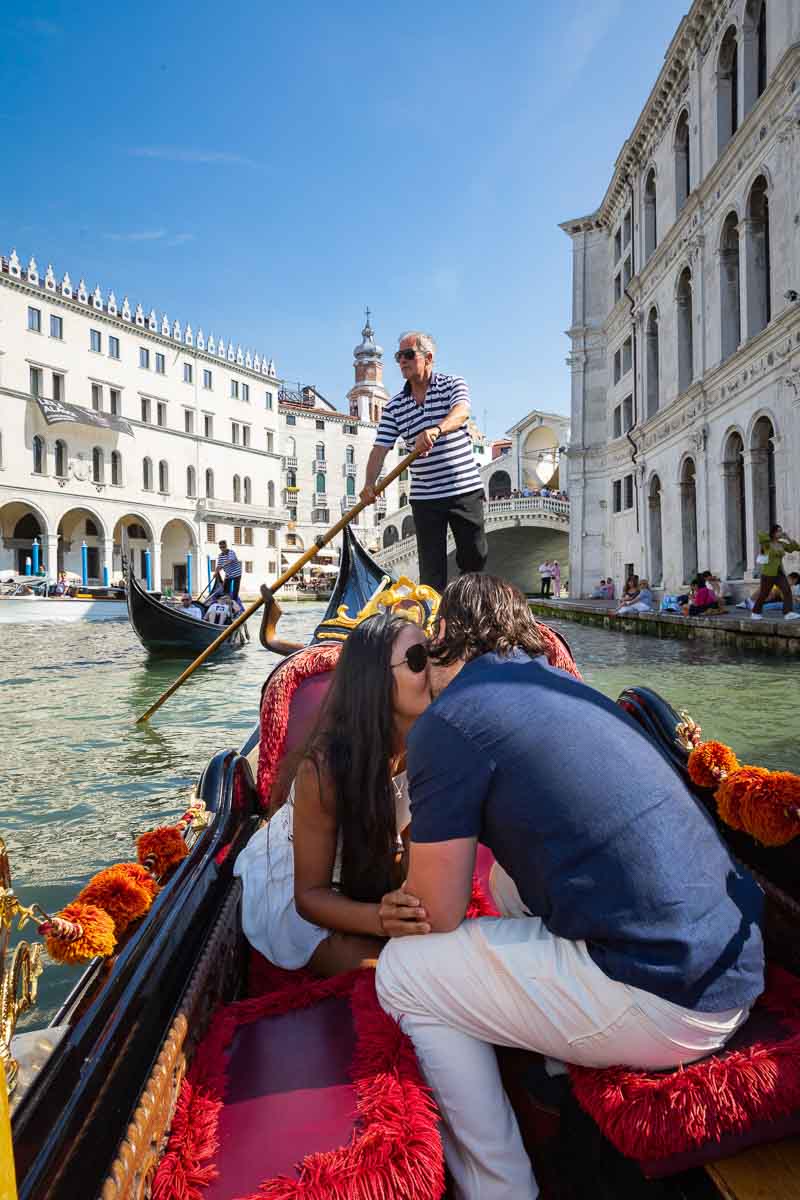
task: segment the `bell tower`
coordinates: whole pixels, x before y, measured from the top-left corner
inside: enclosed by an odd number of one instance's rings
[[[383,349],[375,343],[373,330],[370,323],[370,311],[368,307],[365,311],[366,323],[362,330],[362,341],[354,350],[355,384],[347,394],[350,415],[360,420],[375,423],[379,421],[383,408],[389,397],[383,383]]]

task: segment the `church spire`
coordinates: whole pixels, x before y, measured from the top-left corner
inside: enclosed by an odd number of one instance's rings
[[[348,392],[349,410],[351,415],[363,420],[373,422],[379,421],[383,407],[389,397],[383,384],[383,350],[375,341],[374,331],[371,324],[371,310],[365,307],[365,324],[361,331],[362,341],[353,351],[355,375],[355,386]]]

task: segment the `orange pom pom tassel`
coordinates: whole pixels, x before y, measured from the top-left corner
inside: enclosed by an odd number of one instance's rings
[[[158,893],[160,889],[158,882],[142,864],[138,863],[130,862],[128,863],[118,864],[115,869],[120,872],[124,873],[146,891],[152,901]]]
[[[166,826],[141,835],[137,841],[137,856],[140,862],[151,870],[159,878],[188,855],[189,849],[180,831],[173,826]]]
[[[79,894],[76,901],[94,905],[108,913],[114,922],[116,938],[119,938],[133,921],[144,915],[151,907],[153,896],[151,891],[129,874],[124,865],[107,868],[92,878],[89,883]],[[137,864],[133,864],[146,875],[145,869]]]
[[[722,780],[738,769],[739,764],[735,754],[730,748],[717,741],[707,741],[701,743],[690,752],[687,767],[690,778],[696,786],[711,789],[717,788]]]
[[[756,794],[770,774],[768,770],[759,767],[743,766],[729,775],[722,783],[718,789],[715,797],[720,818],[733,829],[746,830],[743,813],[743,804],[746,797],[751,794]]]
[[[800,833],[800,777],[788,772],[771,772],[765,780],[760,781],[758,785],[747,790],[741,801],[741,816],[744,827],[757,841],[766,846],[778,846],[785,845]]]
[[[113,918],[95,905],[75,901],[68,905],[54,918],[43,925],[39,931],[45,933],[45,945],[50,958],[56,962],[73,964],[86,961],[95,957],[107,957],[113,953],[116,943]]]

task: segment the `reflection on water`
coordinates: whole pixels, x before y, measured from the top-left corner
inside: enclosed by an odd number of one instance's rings
[[[204,665],[144,727],[134,722],[186,665],[179,660],[149,661],[127,623],[0,627],[0,745],[0,831],[8,843],[15,884],[25,903],[35,899],[51,911],[70,900],[93,872],[132,855],[132,834],[179,816],[184,797],[212,755],[226,746],[239,747],[254,728],[262,682],[276,658],[257,645],[257,618],[251,622],[251,641],[241,652]],[[613,696],[633,683],[659,690],[676,708],[686,708],[703,727],[704,734],[731,743],[744,760],[800,772],[800,750],[796,734],[798,664],[727,651],[702,643],[662,641],[558,622],[588,683]],[[42,980],[36,1023],[50,1016],[76,977],[76,971],[49,966]],[[288,640],[305,641],[325,608],[320,604],[287,604],[280,631]]]

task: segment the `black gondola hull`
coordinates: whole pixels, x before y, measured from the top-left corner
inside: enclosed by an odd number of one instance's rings
[[[128,579],[127,596],[128,611],[131,624],[140,641],[150,654],[162,656],[173,655],[196,656],[212,644],[221,632],[221,628],[185,615],[181,612],[168,606],[142,588],[138,580],[131,574]],[[240,628],[221,645],[216,653],[229,653],[245,644],[245,638]]]

